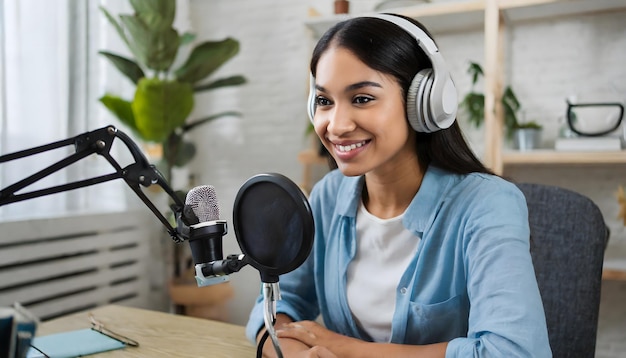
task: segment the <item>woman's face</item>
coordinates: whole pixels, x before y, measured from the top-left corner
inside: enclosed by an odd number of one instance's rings
[[[401,88],[393,76],[372,69],[362,62],[350,51],[340,47],[332,46],[320,57],[316,71],[316,110],[314,118],[314,125],[316,133],[334,158],[343,174],[349,176],[357,176],[372,172],[380,174],[391,174],[395,171],[404,167],[408,159],[417,164],[414,146],[414,132],[410,127],[405,117],[405,106]]]

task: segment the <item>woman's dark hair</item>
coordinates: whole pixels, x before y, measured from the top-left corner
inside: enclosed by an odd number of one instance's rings
[[[315,77],[318,62],[323,53],[332,46],[340,47],[350,51],[365,64],[376,71],[391,75],[397,80],[401,87],[405,100],[407,92],[414,77],[420,70],[432,67],[428,57],[419,47],[414,37],[393,23],[378,18],[358,17],[338,23],[331,28],[320,38],[313,52],[310,64],[311,74]],[[455,173],[464,174],[474,172],[494,174],[479,161],[469,147],[456,120],[450,128],[431,133],[417,133],[416,150],[420,164],[424,170],[431,164]],[[416,25],[430,35],[421,23],[413,19],[401,16]]]

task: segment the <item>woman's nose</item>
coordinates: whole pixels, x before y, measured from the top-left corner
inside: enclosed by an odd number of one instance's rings
[[[351,106],[342,104],[335,104],[334,108],[329,112],[329,121],[327,130],[331,133],[337,136],[340,136],[345,133],[352,131],[356,129],[356,124],[353,117],[353,112]]]

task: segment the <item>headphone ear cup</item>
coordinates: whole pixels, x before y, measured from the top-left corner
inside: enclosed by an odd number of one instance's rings
[[[310,82],[308,99],[307,104],[307,111],[310,121],[313,123],[314,116],[316,107],[315,98],[315,91],[316,93],[315,84],[315,78],[311,75],[309,80]]]
[[[424,87],[422,99],[422,106],[417,109],[421,111],[423,117],[423,121],[429,133],[438,131],[443,128],[440,127],[432,107],[433,95],[433,91],[434,75],[432,72],[422,80],[422,86]]]
[[[427,133],[432,132],[427,124],[430,120],[427,110],[424,105],[426,96],[428,96],[428,93],[426,93],[427,83],[432,82],[432,69],[425,69],[418,72],[414,77],[407,93],[406,106],[407,119],[414,130],[418,132],[423,132]]]

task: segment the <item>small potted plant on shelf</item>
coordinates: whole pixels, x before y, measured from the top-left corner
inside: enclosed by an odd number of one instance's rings
[[[189,116],[192,111],[196,94],[229,86],[237,86],[245,83],[246,79],[240,75],[208,80],[215,71],[239,52],[239,42],[231,37],[218,41],[205,41],[194,44],[196,36],[191,33],[180,34],[173,26],[176,8],[176,0],[129,0],[135,14],[120,14],[117,19],[104,8],[99,7],[130,51],[132,59],[107,51],[99,52],[136,86],[133,99],[125,99],[110,93],[105,94],[99,101],[140,139],[147,143],[158,143],[162,149],[162,159],[157,165],[167,181],[171,183],[173,167],[184,167],[195,155],[195,145],[186,138],[187,132],[217,118],[228,116],[239,116],[239,112],[229,111],[215,114],[202,118],[190,120]],[[193,270],[188,268],[190,260],[182,245],[175,245],[173,257],[173,278],[170,283],[170,296],[174,304],[188,308],[184,313],[219,319],[214,309],[205,309],[203,305],[216,305],[232,295],[233,289],[228,285],[215,285],[199,289],[195,283]],[[180,65],[176,65],[175,61],[180,49],[188,46],[193,46],[186,60]],[[176,191],[184,199],[186,187]]]
[[[513,140],[514,149],[525,150],[537,148],[539,144],[542,127],[540,124],[534,121],[521,121],[517,118],[521,108],[520,103],[512,88],[508,85],[504,90],[501,98],[501,102],[504,112],[504,123],[507,138]],[[461,103],[461,110],[467,115],[468,121],[477,128],[481,126],[485,119],[484,106],[485,98],[483,93],[476,91],[476,85],[481,77],[484,75],[482,68],[478,63],[470,62],[467,73],[468,72],[472,79],[471,91],[466,94]]]

